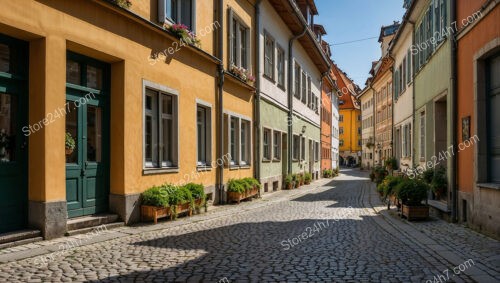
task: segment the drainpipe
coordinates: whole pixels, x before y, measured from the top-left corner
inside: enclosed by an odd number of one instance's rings
[[[412,64],[411,68],[412,72],[412,82],[413,80],[412,87],[412,124],[411,149],[412,152],[411,157],[411,165],[410,163],[411,168],[414,168],[415,162],[415,135],[416,131],[415,122],[416,121],[415,114],[415,70],[414,66],[415,66],[414,60],[415,56],[411,53],[409,54],[412,54],[412,61],[411,59]],[[415,23],[411,21],[407,22],[412,25],[412,45],[415,41],[415,33],[414,29]]]
[[[293,73],[294,69],[293,64],[293,51],[292,49],[294,41],[303,36],[304,36],[307,31],[307,24],[303,30],[300,34],[296,35],[289,40],[288,53],[288,111],[288,121],[287,119],[288,125],[288,152],[287,150],[288,158],[288,174],[292,174],[292,158],[293,144],[292,146],[293,138],[293,93],[292,89],[293,85]]]
[[[257,0],[255,6],[255,59],[256,63],[255,68],[256,69],[255,74],[255,89],[254,105],[255,119],[255,132],[254,147],[255,145],[254,153],[255,151],[254,160],[254,170],[255,178],[260,181],[260,141],[261,131],[260,108],[260,103],[261,99],[260,94],[260,85],[261,81],[260,70],[260,26],[261,22],[260,15],[260,6],[261,0]]]
[[[223,53],[223,34],[224,30],[223,5],[223,0],[219,0],[218,3],[219,4],[218,11],[218,20],[220,24],[218,31],[218,57],[220,61],[218,68],[218,74],[219,78],[218,83],[218,96],[219,130],[219,142],[218,144],[219,160],[224,161],[224,124],[223,101],[224,72]],[[224,190],[224,162],[220,162],[221,164],[217,161],[218,171],[218,181],[217,188],[219,196],[219,204],[224,204],[224,196],[223,198]]]
[[[451,102],[451,140],[453,145],[456,145],[458,143],[457,132],[457,109],[457,47],[456,36],[453,32],[450,37],[451,43],[451,71],[452,75],[451,80],[451,90],[449,94]],[[454,151],[451,157],[451,166],[450,175],[452,198],[452,205],[451,209],[452,215],[452,222],[458,222],[458,190],[457,179],[458,161]],[[451,0],[451,15],[450,19],[452,23],[456,21],[456,0]]]

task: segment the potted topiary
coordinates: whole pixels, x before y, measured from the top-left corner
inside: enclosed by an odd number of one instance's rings
[[[406,217],[409,221],[417,219],[425,219],[429,217],[429,206],[421,202],[427,198],[427,193],[429,186],[424,182],[420,180],[405,179],[396,186],[396,190],[397,198],[401,201],[402,205],[402,216]]]
[[[70,155],[72,154],[76,146],[76,143],[74,139],[70,133],[68,132],[66,132],[65,137],[65,154],[69,156]]]
[[[304,175],[304,182],[307,186],[308,185],[311,183],[312,179],[312,174],[308,172],[307,171]]]
[[[391,176],[386,176],[384,180],[377,188],[379,189],[379,192],[385,201],[386,199],[388,204],[388,209],[390,209],[390,205],[391,201],[396,204],[397,199],[396,194],[396,187],[403,181],[403,177]]]
[[[205,212],[207,212],[207,207],[206,196],[203,185],[199,184],[189,183],[183,186],[190,191],[192,196],[194,200],[194,208],[196,212],[196,213],[200,213],[200,209],[203,205],[205,209]]]
[[[284,176],[283,183],[284,183],[283,187],[288,190],[289,190],[293,189],[294,185],[292,175],[290,174],[286,174],[288,175]]]
[[[169,199],[169,192],[162,187],[155,186],[147,190],[141,194],[141,221],[153,220],[156,225],[158,218],[166,217],[170,215]]]
[[[170,185],[165,185],[165,189],[169,191],[169,204],[171,208],[171,220],[177,219],[179,213],[187,212],[188,216],[192,216],[192,211],[194,207],[194,199],[189,189],[185,187],[178,187]]]
[[[445,193],[447,188],[448,183],[447,182],[446,172],[446,168],[442,166],[440,166],[440,167],[436,169],[433,175],[430,185],[432,190],[435,195],[435,199],[439,200]]]

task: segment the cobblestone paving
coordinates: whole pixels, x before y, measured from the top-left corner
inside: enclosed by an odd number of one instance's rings
[[[366,179],[361,177],[360,173],[350,171],[329,184],[304,194],[254,209],[250,209],[229,215],[152,232],[144,232],[72,249],[66,254],[57,256],[44,267],[34,266],[32,258],[0,265],[0,282],[69,282],[73,281],[116,282],[324,282],[425,282],[449,266],[433,256],[432,251],[423,252],[408,241],[384,228],[381,224],[384,220],[371,209],[365,201],[367,192]],[[473,282],[470,278],[465,275],[455,278],[457,282]],[[499,252],[498,245],[489,246],[494,251]]]

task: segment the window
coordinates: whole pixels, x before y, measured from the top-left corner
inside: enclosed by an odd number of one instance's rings
[[[263,159],[266,160],[270,160],[271,158],[271,130],[267,129],[264,129],[263,134]]]
[[[361,127],[358,127],[358,134],[361,134]]]
[[[314,142],[314,160],[315,162],[319,161],[319,142]],[[328,154],[329,150],[328,152],[327,150],[327,156]]]
[[[362,146],[362,142],[360,138],[358,141],[358,146]]]
[[[190,30],[194,30],[195,1],[196,0],[159,0],[160,22],[164,22],[166,20],[172,23],[180,23],[186,25]]]
[[[281,156],[281,132],[275,131],[273,133],[273,158],[276,160],[280,160]]]
[[[294,76],[295,82],[295,91],[294,93],[296,98],[300,99],[301,83],[301,67],[296,62],[295,67],[295,72]]]
[[[486,97],[486,115],[481,117],[487,116],[486,121],[490,121],[486,127],[488,150],[487,148],[488,155],[487,160],[487,182],[500,184],[500,134],[498,130],[500,127],[500,116],[498,111],[500,108],[500,56],[499,54],[487,60],[486,81],[487,82],[486,89],[487,92]],[[475,137],[473,137],[471,142],[475,141]]]
[[[144,164],[145,168],[153,168],[176,167],[177,165],[177,115],[177,96],[157,90],[146,88],[145,93],[144,116]]]
[[[299,160],[300,156],[300,137],[298,135],[294,135],[293,138],[293,159],[295,160]]]
[[[340,134],[344,134],[344,129],[345,128],[341,127],[339,129]]]
[[[301,140],[301,160],[305,160],[306,154],[305,156],[306,146],[306,141],[305,137],[302,137]]]
[[[339,145],[342,146],[344,145],[344,140],[340,139],[342,140],[339,140]]]
[[[230,120],[230,151],[231,165],[236,165],[238,164],[239,156],[239,145],[238,147],[239,141],[239,119],[235,117],[231,117]]]
[[[315,102],[314,100],[313,102],[312,91],[311,87],[312,85],[312,81],[310,76],[307,77],[308,99],[307,104],[309,108],[314,110]]]
[[[198,157],[197,166],[205,166],[210,163],[211,155],[211,110],[209,107],[198,105],[197,110],[197,159]]]
[[[251,141],[250,130],[250,121],[245,120],[241,118],[233,116],[230,116],[229,121],[229,130],[228,137],[229,143],[230,165],[249,165],[251,156],[251,146],[250,139]]]
[[[302,72],[301,89],[301,99],[302,103],[306,104],[307,100],[307,76],[305,72]]]
[[[230,53],[229,57],[230,61],[230,65],[233,65],[247,69],[249,64],[249,51],[250,47],[249,42],[250,42],[249,37],[250,33],[248,27],[244,25],[233,13],[231,8],[229,11],[229,49]]]
[[[420,157],[421,159],[425,160],[425,112],[421,112],[420,117]]]
[[[240,159],[240,164],[242,165],[246,165],[250,164],[250,123],[249,121],[241,120],[241,137],[240,144],[241,148],[240,150],[241,154]]]
[[[340,115],[339,117],[339,121],[342,122],[343,122],[343,115]]]
[[[408,50],[407,55],[407,67],[406,71],[407,79],[407,84],[410,84],[412,80],[412,55],[410,50]]]
[[[268,78],[272,80],[274,80],[274,58],[275,54],[274,50],[275,44],[274,40],[270,35],[266,33],[265,35],[264,44],[264,53],[265,57],[264,68],[264,75]]]
[[[277,49],[277,68],[278,86],[285,88],[285,53],[283,49],[279,47]]]

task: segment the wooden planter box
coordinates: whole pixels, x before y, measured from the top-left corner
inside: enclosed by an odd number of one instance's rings
[[[238,204],[242,201],[241,200],[253,197],[257,195],[258,195],[258,188],[254,188],[252,189],[247,191],[243,193],[233,192],[227,192],[227,196],[228,202],[237,202]]]
[[[181,213],[187,212],[188,217],[189,216],[192,216],[192,209],[189,202],[184,204],[178,204],[176,207],[176,213],[177,215]],[[172,209],[172,212],[170,216],[170,219],[173,220],[175,215],[174,214]]]
[[[157,225],[157,219],[160,218],[166,217],[171,215],[170,211],[170,207],[159,207],[143,205],[141,207],[141,221],[145,222],[143,221],[153,220],[155,225],[156,223]]]
[[[429,216],[429,206],[425,205],[419,206],[410,206],[402,204],[402,215],[408,219],[409,221],[414,220],[423,220],[428,218]]]
[[[201,212],[203,201],[202,199],[196,199],[194,203],[195,205],[195,213],[197,214],[201,213]],[[205,208],[205,213],[206,211],[206,206]]]

